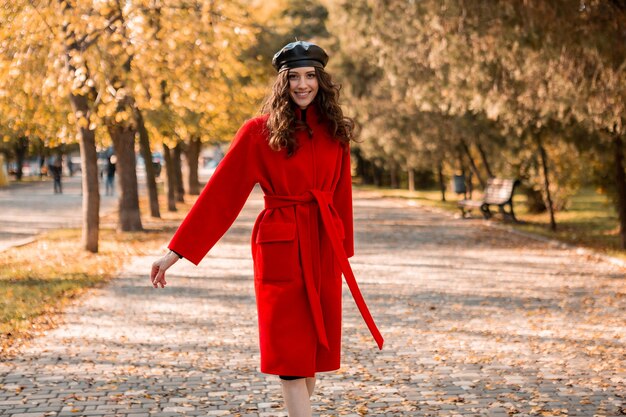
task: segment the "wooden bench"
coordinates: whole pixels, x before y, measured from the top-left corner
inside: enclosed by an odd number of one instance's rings
[[[504,219],[509,219],[517,223],[513,208],[513,196],[516,186],[519,185],[519,180],[494,178],[490,178],[485,189],[481,200],[462,200],[457,203],[462,212],[463,217],[473,209],[479,208],[485,219],[489,219],[494,214],[490,211],[489,206],[497,206]],[[504,209],[508,206],[508,210]]]

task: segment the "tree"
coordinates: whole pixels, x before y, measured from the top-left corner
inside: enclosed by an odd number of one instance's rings
[[[128,230],[141,228],[137,201],[134,144],[138,132],[150,178],[150,134],[153,142],[183,138],[214,140],[226,132],[233,133],[243,120],[242,114],[249,115],[253,96],[261,90],[249,87],[251,77],[244,62],[238,62],[245,44],[249,44],[255,29],[254,23],[241,4],[234,2],[189,3],[181,0],[164,3],[149,0],[86,2],[75,3],[63,0],[34,4],[24,0],[13,2],[1,10],[0,46],[3,52],[0,58],[0,114],[7,122],[1,127],[5,142],[17,141],[19,137],[43,138],[50,143],[80,141],[81,145],[85,216],[84,235],[87,249],[97,251],[99,200],[96,149],[96,136],[99,144],[106,146],[111,143],[102,132],[108,132],[121,155],[119,168],[123,186],[120,209],[120,229]],[[165,15],[161,22],[162,37],[153,37],[154,19],[161,12]],[[158,213],[155,185],[150,181],[152,214]],[[186,126],[186,114],[197,114],[200,121],[195,127]],[[165,84],[169,99],[167,108],[159,98]],[[43,23],[46,30],[42,31],[31,22],[34,17]],[[232,99],[239,87],[243,92]],[[70,133],[73,128],[78,132],[76,136]]]
[[[554,220],[554,209],[565,207],[568,198],[581,183],[581,157],[590,162],[593,158],[570,139],[585,136],[575,133],[582,126],[590,137],[600,131],[607,132],[599,142],[613,142],[613,159],[604,161],[621,174],[623,148],[625,57],[624,26],[626,5],[621,1],[576,2],[565,0],[546,2],[538,0],[506,2],[466,2],[461,0],[375,3],[362,1],[330,1],[330,26],[341,47],[340,73],[349,81],[349,99],[359,111],[359,120],[367,125],[362,146],[365,155],[374,158],[403,154],[412,164],[430,155],[421,144],[436,141],[446,159],[442,162],[450,169],[453,150],[467,142],[464,159],[472,156],[474,176],[481,171],[468,141],[473,142],[487,174],[525,176],[528,190],[541,194]],[[446,121],[442,136],[427,136],[430,124],[438,124],[438,115]],[[411,133],[402,121],[406,116],[414,120],[415,140],[408,142],[401,137]],[[616,189],[624,191],[623,176],[615,174]],[[488,126],[489,134],[481,133]]]

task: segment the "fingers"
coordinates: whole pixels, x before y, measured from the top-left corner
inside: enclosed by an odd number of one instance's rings
[[[156,261],[152,265],[150,276],[151,282],[155,289],[159,287],[164,288],[167,283],[165,279],[165,271],[169,268],[179,260],[179,257],[170,251],[169,253]]]
[[[165,276],[165,272],[166,268],[162,268],[159,263],[160,262],[155,262],[152,266],[151,272],[150,276],[151,282],[154,288],[158,288],[159,287],[164,288],[166,284]]]
[[[159,284],[161,288],[164,288],[166,284],[165,275],[164,271],[160,271],[159,274],[157,274],[154,285],[155,289],[156,287],[157,289]]]
[[[156,263],[154,263],[151,268],[150,278],[152,283],[154,283],[156,276],[159,271],[160,268],[159,267]]]
[[[160,269],[159,270],[155,277],[153,281],[153,284],[154,288],[158,288],[160,284],[161,289],[162,288],[164,288],[165,283],[164,270]]]

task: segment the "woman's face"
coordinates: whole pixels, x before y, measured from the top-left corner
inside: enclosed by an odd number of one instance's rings
[[[305,109],[313,100],[318,92],[319,86],[317,76],[314,67],[301,67],[288,70],[289,92],[292,99],[301,109]]]

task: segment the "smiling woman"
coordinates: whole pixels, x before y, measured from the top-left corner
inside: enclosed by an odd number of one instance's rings
[[[342,273],[366,323],[380,348],[383,341],[361,294],[348,260],[354,253],[353,236],[352,191],[349,144],[353,136],[354,121],[345,117],[338,103],[339,88],[324,69],[328,57],[323,49],[311,43],[299,41],[287,45],[274,56],[273,65],[279,72],[262,110],[262,115],[246,122],[238,132],[229,150],[169,244],[170,252],[152,265],[151,280],[155,288],[166,286],[165,271],[181,257],[198,264],[235,220],[255,184],[259,183],[265,195],[265,209],[257,216],[251,238],[258,317],[262,372],[279,376],[290,417],[311,417],[310,396],[314,390],[316,373],[337,370],[340,366]]]

